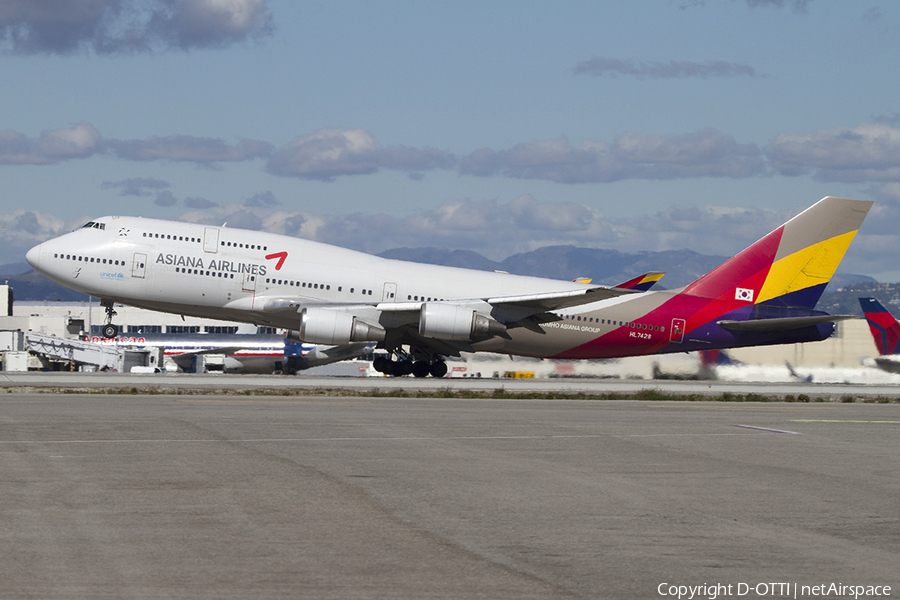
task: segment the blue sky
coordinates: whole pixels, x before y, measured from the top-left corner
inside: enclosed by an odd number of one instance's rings
[[[29,246],[103,214],[125,214],[240,226],[295,235],[373,252],[406,245],[471,249],[496,259],[545,245],[568,244],[632,251],[686,248],[708,254],[732,254],[827,194],[872,199],[877,202],[841,269],[897,282],[897,218],[900,214],[900,3],[890,1],[788,0],[655,0],[562,2],[299,2],[281,0],[0,0],[0,263],[20,262]]]

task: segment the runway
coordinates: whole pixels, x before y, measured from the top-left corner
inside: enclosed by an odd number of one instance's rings
[[[777,582],[795,584],[900,585],[900,511],[900,404],[693,403],[567,400],[489,400],[340,397],[29,394],[0,394],[0,542],[0,578],[3,598],[509,598],[652,598],[674,586]]]

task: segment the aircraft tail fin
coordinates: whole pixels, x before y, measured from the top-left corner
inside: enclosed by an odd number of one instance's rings
[[[879,354],[884,355],[896,354],[898,342],[900,340],[900,323],[874,298],[858,298],[878,350]]]
[[[661,279],[666,274],[663,272],[649,272],[631,279],[625,282],[617,284],[613,287],[624,289],[630,289],[636,291],[647,291]]]
[[[681,293],[736,303],[736,308],[742,305],[761,305],[812,310],[832,277],[873,203],[869,201],[827,196],[715,269],[687,286]]]

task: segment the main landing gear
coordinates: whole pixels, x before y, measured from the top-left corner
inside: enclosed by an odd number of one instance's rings
[[[112,323],[112,318],[118,314],[113,308],[114,304],[110,301],[102,301],[101,304],[105,309],[106,315],[106,323],[102,328],[102,334],[104,338],[109,339],[117,337],[119,330],[118,326]]]
[[[441,378],[445,376],[448,370],[446,363],[439,356],[431,360],[414,360],[411,355],[400,353],[395,361],[392,357],[380,355],[374,359],[373,366],[378,372],[391,376],[402,376],[411,374],[418,378],[423,378],[429,375],[436,378]]]

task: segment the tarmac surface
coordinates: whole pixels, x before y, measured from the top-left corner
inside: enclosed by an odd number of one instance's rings
[[[891,596],[900,593],[900,404],[826,403],[707,403],[563,400],[487,400],[293,396],[26,394],[11,391],[0,398],[0,598],[245,598],[402,599],[453,598],[505,599],[678,597],[672,586],[732,585],[730,597],[804,597],[802,585],[892,586]]]

